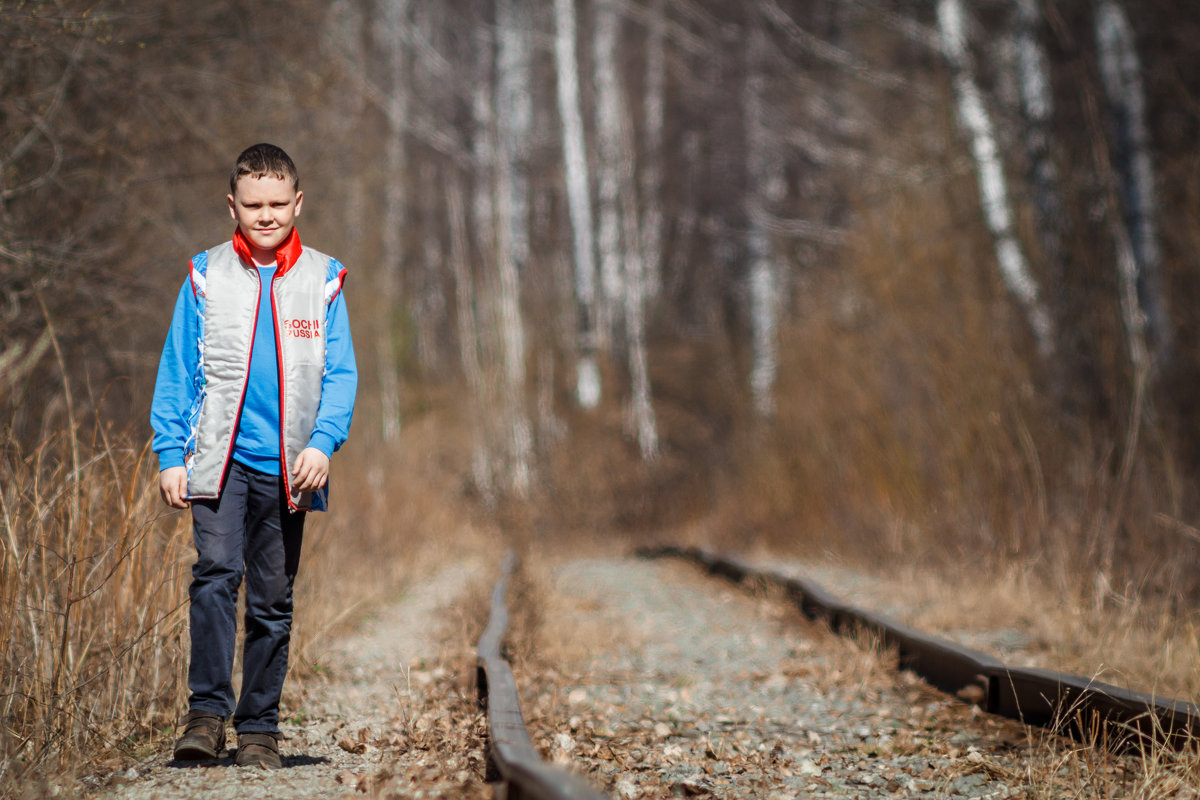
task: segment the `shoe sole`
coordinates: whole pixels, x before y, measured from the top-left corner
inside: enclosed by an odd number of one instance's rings
[[[200,745],[185,745],[174,749],[174,759],[179,760],[188,761],[214,759],[218,757],[218,750],[210,749]]]

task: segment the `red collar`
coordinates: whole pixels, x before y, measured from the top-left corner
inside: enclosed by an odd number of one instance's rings
[[[295,264],[302,252],[302,246],[298,232],[294,227],[288,237],[275,251],[277,266],[276,275],[281,275],[287,272]],[[251,246],[245,237],[240,228],[236,228],[233,237],[233,247],[240,258],[248,264],[254,264]]]

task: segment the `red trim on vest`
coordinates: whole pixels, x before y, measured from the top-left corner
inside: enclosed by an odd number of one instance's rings
[[[302,253],[302,247],[298,231],[293,227],[288,237],[275,251],[277,265],[276,278],[282,275],[292,268]],[[240,228],[235,229],[232,243],[236,253],[243,261],[249,264],[254,264],[251,247]]]

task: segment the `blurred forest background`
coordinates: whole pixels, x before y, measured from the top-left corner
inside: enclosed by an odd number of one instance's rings
[[[188,256],[231,236],[224,200],[232,158],[255,141],[279,143],[297,160],[307,201],[299,225],[304,241],[343,260],[362,383],[351,442],[335,465],[335,496],[357,482],[396,502],[422,464],[438,464],[447,495],[529,538],[640,541],[683,537],[725,547],[831,551],[882,564],[900,558],[981,567],[1017,562],[1114,597],[1149,596],[1186,615],[1200,596],[1200,71],[1200,13],[1174,0],[482,0],[168,4],[131,0],[59,0],[0,4],[0,336],[5,603],[21,605],[16,575],[41,571],[39,608],[67,640],[74,607],[140,546],[131,504],[153,507],[147,412],[160,348]],[[10,677],[41,658],[45,698],[60,697],[81,654],[12,655],[32,612],[0,624]],[[119,485],[118,497],[87,506],[86,474]],[[92,530],[93,549],[59,530]]]

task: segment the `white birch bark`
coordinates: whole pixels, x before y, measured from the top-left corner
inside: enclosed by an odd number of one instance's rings
[[[389,80],[387,140],[384,151],[385,184],[382,241],[382,273],[377,284],[377,318],[381,327],[377,352],[377,367],[380,386],[381,424],[383,441],[395,441],[400,435],[399,371],[392,322],[399,303],[400,271],[403,265],[407,206],[406,185],[408,168],[405,135],[410,103],[404,44],[409,7],[408,0],[385,0],[382,10],[383,18],[379,27]]]
[[[627,124],[622,126],[626,155],[623,161],[624,171],[622,182],[622,216],[625,247],[624,315],[631,380],[631,417],[642,457],[646,462],[656,459],[659,453],[657,424],[652,402],[645,337],[647,290],[647,283],[635,193],[634,164],[631,147],[632,137]]]
[[[643,258],[645,269],[645,290],[648,298],[658,297],[661,287],[663,222],[662,199],[663,153],[666,62],[665,42],[666,36],[666,0],[652,0],[647,24],[646,69],[644,96],[644,157],[641,168]]]
[[[610,346],[614,321],[614,311],[623,295],[623,281],[621,260],[619,195],[620,191],[621,127],[620,115],[622,111],[617,81],[619,72],[616,62],[618,16],[613,0],[599,0],[595,8],[594,39],[594,72],[597,166],[597,241],[601,295],[597,304],[597,323],[598,345],[604,351]]]
[[[619,17],[614,3],[606,1],[597,6],[595,68],[597,137],[598,141],[599,249],[601,281],[606,306],[611,314],[620,311],[624,329],[631,383],[630,420],[643,458],[650,461],[658,455],[657,426],[652,404],[645,341],[646,275],[634,172],[633,136],[625,99],[620,85],[617,52]]]
[[[1114,155],[1120,184],[1120,197],[1127,235],[1134,260],[1139,306],[1145,318],[1145,325],[1157,352],[1164,354],[1170,350],[1171,338],[1162,283],[1161,253],[1157,227],[1157,201],[1151,145],[1146,120],[1145,100],[1139,59],[1132,30],[1123,7],[1115,0],[1096,0],[1095,19],[1100,70],[1113,119],[1116,142]]]
[[[498,0],[497,15],[497,75],[495,107],[498,111],[496,122],[501,153],[497,155],[502,167],[507,163],[512,167],[503,171],[508,184],[506,201],[511,214],[501,218],[508,229],[506,233],[516,268],[521,270],[529,258],[529,221],[530,215],[527,178],[529,143],[533,119],[531,30],[532,17],[528,0]]]
[[[961,0],[938,0],[938,18],[944,54],[951,69],[960,122],[969,136],[985,221],[993,236],[996,255],[1003,281],[1022,307],[1040,353],[1049,358],[1055,350],[1055,332],[1052,318],[1042,298],[1040,289],[1017,239],[1005,176],[992,121],[975,78],[973,61],[967,49],[966,22]]]
[[[495,44],[489,29],[481,24],[475,33],[476,47],[472,100],[473,126],[471,150],[475,167],[474,171],[475,181],[472,207],[475,235],[481,255],[489,260],[495,251],[495,157],[494,138],[496,134],[493,107],[495,96],[493,74]]]
[[[779,282],[770,233],[767,226],[769,215],[769,185],[773,178],[773,166],[765,117],[765,77],[760,60],[767,47],[766,38],[760,24],[754,23],[746,47],[746,85],[743,93],[746,143],[748,224],[747,245],[750,263],[750,295],[752,338],[752,364],[750,382],[755,411],[762,417],[772,417],[775,411],[774,390],[778,367],[778,346]]]
[[[526,367],[523,322],[521,314],[519,274],[527,260],[529,249],[526,161],[525,156],[532,116],[529,23],[525,0],[497,0],[497,57],[496,108],[504,111],[498,117],[496,166],[497,258],[506,414],[510,430],[510,485],[516,496],[526,497],[532,482],[532,432],[525,402]]]
[[[568,208],[572,229],[575,292],[580,318],[578,326],[580,339],[576,368],[576,400],[584,408],[591,409],[599,404],[602,388],[595,353],[595,250],[589,176],[583,118],[580,96],[580,83],[576,44],[576,21],[574,0],[555,0],[557,91],[561,123]]]

